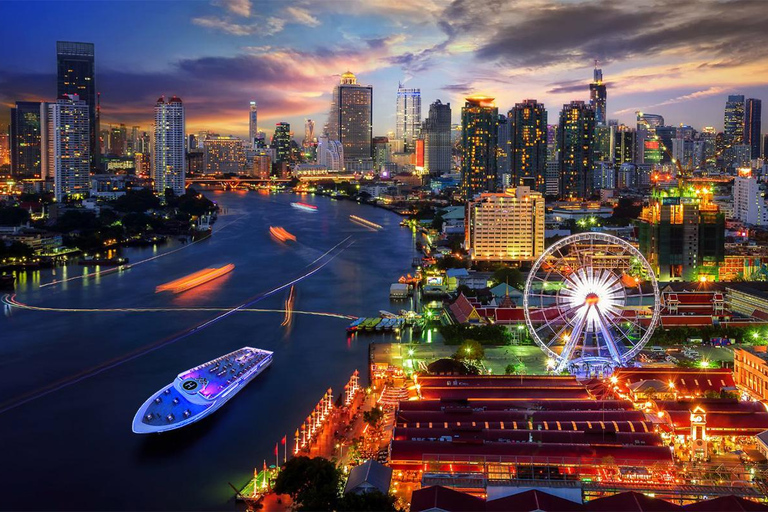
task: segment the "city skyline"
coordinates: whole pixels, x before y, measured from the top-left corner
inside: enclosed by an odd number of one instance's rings
[[[669,124],[722,127],[722,108],[729,93],[756,98],[768,97],[768,59],[762,27],[768,16],[758,1],[738,0],[727,2],[678,2],[671,8],[650,3],[636,11],[600,1],[535,2],[509,9],[505,1],[470,7],[466,2],[403,2],[396,7],[380,2],[340,6],[330,2],[255,5],[247,0],[152,4],[152,17],[142,2],[74,4],[3,2],[0,12],[19,19],[35,18],[49,37],[38,38],[18,23],[0,35],[6,47],[19,49],[0,56],[0,102],[7,108],[16,100],[55,100],[55,45],[57,40],[95,43],[97,89],[101,94],[102,124],[149,125],[154,100],[165,91],[186,98],[189,131],[207,130],[247,137],[249,101],[257,101],[262,127],[270,133],[279,121],[301,126],[306,117],[325,121],[333,87],[341,73],[351,70],[362,84],[374,86],[374,134],[383,135],[394,129],[397,83],[420,88],[425,105],[438,99],[460,105],[471,92],[496,97],[500,113],[529,97],[545,104],[551,120],[571,100],[588,100],[594,60],[598,60],[608,87],[608,116],[632,125],[635,109],[662,114]],[[76,29],[58,22],[65,14],[77,11],[80,18]],[[108,27],[101,23],[118,12],[125,22]],[[1,109],[0,124],[8,124],[8,108]],[[530,37],[547,26],[549,37]],[[172,37],[165,37],[168,25],[175,28]]]

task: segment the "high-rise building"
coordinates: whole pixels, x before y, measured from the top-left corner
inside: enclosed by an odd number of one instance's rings
[[[482,96],[472,96],[467,98],[462,111],[462,135],[461,146],[462,150],[461,191],[464,199],[472,199],[476,194],[495,191],[497,184],[497,141],[498,109],[494,103],[494,98]]]
[[[177,196],[184,194],[185,186],[185,114],[183,104],[180,98],[173,96],[166,102],[164,97],[159,98],[154,109],[154,136],[152,144],[153,169],[154,187],[156,192],[162,196],[167,189],[171,189]]]
[[[558,131],[558,141],[560,165],[560,197],[571,199],[586,199],[592,194],[594,181],[593,176],[594,169],[593,152],[595,129],[595,115],[592,107],[581,101],[573,101],[569,104],[564,104],[560,116]]]
[[[373,147],[373,155],[374,169],[379,172],[383,166],[390,162],[390,149],[388,137],[374,137],[372,141]]]
[[[531,191],[528,187],[509,188],[503,193],[483,193],[468,201],[465,228],[465,246],[469,252],[471,259],[475,261],[501,261],[514,262],[533,261],[544,252],[545,214],[545,201],[541,193]]]
[[[745,109],[744,138],[744,144],[750,146],[751,156],[752,160],[760,158],[761,154],[761,109],[761,99],[750,98],[746,100]]]
[[[512,186],[516,187],[522,185],[526,186],[541,193],[546,193],[547,132],[547,113],[543,104],[538,102],[534,99],[528,99],[515,105],[508,113],[511,125],[510,148],[510,154]]]
[[[290,158],[291,142],[291,138],[290,123],[280,122],[276,124],[276,125],[271,144],[271,148],[275,151],[275,163],[280,164],[284,162],[288,162]]]
[[[56,200],[60,201],[66,197],[74,197],[81,198],[87,196],[90,185],[90,149],[89,108],[86,102],[80,99],[76,93],[71,95],[62,95],[56,102],[46,104],[42,154],[47,155],[44,159],[47,168],[46,175],[54,177],[54,193]]]
[[[370,170],[373,164],[372,157],[373,87],[358,84],[355,75],[349,71],[341,75],[340,83],[334,89],[328,122],[326,126],[325,133],[329,139],[341,142],[343,147],[344,165],[349,170]]]
[[[315,122],[311,119],[307,119],[305,122],[305,132],[303,142],[303,146],[306,147],[316,142],[314,132],[315,126]]]
[[[439,176],[452,170],[451,157],[452,146],[451,141],[451,110],[450,103],[444,104],[438,99],[430,105],[428,117],[424,121],[422,128],[422,135],[424,139],[425,151],[425,169],[431,176]]]
[[[89,110],[89,146],[91,150],[91,168],[96,169],[99,164],[100,155],[99,130],[96,86],[95,81],[95,60],[94,43],[57,41],[57,96],[77,94],[81,100],[85,102]]]
[[[717,265],[724,261],[725,221],[724,216],[706,194],[702,194],[692,190],[678,189],[678,194],[673,194],[660,190],[655,190],[648,206],[644,208],[639,220],[639,240],[640,250],[648,260],[660,281],[670,281],[674,280],[695,281],[702,275],[709,275],[716,271]]]
[[[503,114],[498,115],[497,134],[497,186],[500,191],[510,187],[517,186],[512,182],[511,175],[511,164],[510,160],[511,154],[511,124],[509,118]]]
[[[10,136],[8,130],[4,127],[0,127],[0,167],[10,166]],[[0,172],[4,172],[1,169]]]
[[[606,107],[607,95],[606,86],[603,82],[602,70],[597,67],[597,62],[595,62],[595,68],[593,74],[593,81],[590,85],[590,104],[595,114],[595,124],[598,126],[602,126],[607,124],[607,118]]]
[[[23,179],[40,178],[42,170],[41,165],[41,144],[42,140],[41,121],[41,102],[16,102],[15,108],[11,108],[10,136],[11,170],[12,176]]]
[[[636,156],[636,131],[625,125],[620,125],[616,127],[614,142],[614,162],[617,167],[625,163],[634,163]]]
[[[239,174],[246,170],[246,157],[245,150],[242,139],[232,136],[208,135],[205,140],[203,152],[203,172],[206,174]]]
[[[412,152],[421,127],[421,96],[420,89],[416,88],[405,88],[402,84],[398,84],[396,107],[396,138],[403,141],[406,152]]]
[[[249,120],[249,138],[248,143],[249,147],[255,148],[255,140],[257,136],[258,128],[257,124],[258,112],[257,105],[255,101],[250,101]]]
[[[127,130],[124,124],[120,124],[119,126],[114,126],[110,127],[109,149],[108,153],[111,155],[120,157],[125,156],[127,149]]]
[[[768,225],[768,205],[766,205],[765,192],[757,178],[753,177],[750,169],[740,169],[738,175],[734,178],[733,189],[733,200],[734,218],[746,224],[761,227]]]
[[[636,112],[637,120],[637,131],[636,140],[637,144],[636,155],[636,163],[653,165],[661,162],[662,158],[661,144],[656,133],[657,128],[664,126],[664,119],[661,115],[639,112]]]
[[[745,113],[745,101],[743,95],[729,95],[725,106],[724,115],[724,129],[723,133],[724,155],[724,160],[725,166],[729,168],[733,167],[736,159],[735,147],[744,143]]]

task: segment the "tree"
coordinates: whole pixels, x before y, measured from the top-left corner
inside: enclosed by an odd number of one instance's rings
[[[304,456],[290,458],[279,473],[273,490],[278,494],[289,494],[294,503],[297,510],[333,510],[338,498],[341,481],[341,473],[335,465],[327,459],[319,457],[311,458]]]
[[[370,491],[358,494],[354,493],[347,493],[339,500],[336,509],[339,512],[399,512],[395,505],[395,497],[391,495],[382,493],[377,490]]]
[[[384,412],[380,407],[376,407],[368,411],[363,412],[363,418],[365,422],[369,424],[373,429],[377,428],[380,422],[384,418]]]
[[[10,207],[0,207],[0,226],[19,226],[29,221],[30,217],[29,212],[23,208],[12,206]]]
[[[462,258],[458,258],[454,256],[450,255],[446,255],[439,259],[436,264],[437,268],[441,270],[445,270],[453,268],[467,268],[467,263]]]
[[[130,190],[124,195],[115,200],[114,204],[114,208],[119,211],[124,212],[142,213],[152,209],[156,209],[160,207],[160,201],[150,189]]]
[[[467,339],[459,346],[453,357],[458,360],[480,360],[484,358],[484,347],[476,340]]]
[[[491,278],[495,285],[505,283],[517,288],[522,288],[524,281],[522,274],[518,268],[512,268],[504,266],[501,266],[495,270]]]

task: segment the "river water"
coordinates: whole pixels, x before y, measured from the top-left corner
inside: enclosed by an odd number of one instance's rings
[[[287,433],[291,448],[293,433],[329,386],[336,395],[356,368],[366,375],[367,342],[386,335],[346,336],[347,319],[296,314],[288,327],[282,327],[283,313],[237,312],[185,336],[178,336],[222,313],[211,311],[137,312],[103,311],[44,311],[9,308],[0,319],[0,409],[11,407],[0,414],[0,509],[135,510],[216,510],[236,508],[228,482],[239,488],[252,476],[253,468],[272,461],[274,445]],[[315,273],[297,283],[294,310],[373,316],[381,309],[404,308],[388,300],[389,285],[410,268],[414,245],[411,231],[399,227],[400,217],[386,210],[318,196],[245,192],[207,192],[223,209],[211,238],[186,246],[175,240],[161,247],[127,249],[123,253],[134,264],[156,255],[165,255],[123,271],[80,280],[78,276],[94,270],[78,266],[36,272],[18,284],[16,299],[22,303],[47,308],[84,309],[235,307],[329,262]],[[178,431],[151,437],[131,433],[131,421],[141,403],[184,370],[246,345],[275,351],[273,365],[212,416]],[[155,286],[197,270],[233,263],[236,269],[225,277],[179,295],[155,294]],[[285,289],[254,303],[251,308],[281,309],[289,291]],[[297,236],[297,242],[281,243],[267,233],[270,225],[280,226]],[[352,213],[384,227],[377,232],[349,221]],[[290,207],[292,200],[316,204],[317,211],[309,212]],[[316,259],[348,237],[352,237],[321,260]]]

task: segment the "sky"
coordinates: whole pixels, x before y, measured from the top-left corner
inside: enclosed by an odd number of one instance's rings
[[[312,118],[320,129],[327,118],[331,92],[341,73],[351,69],[361,83],[374,86],[374,136],[394,129],[397,82],[421,89],[423,118],[435,99],[451,103],[454,121],[458,123],[464,96],[481,93],[495,98],[501,113],[524,99],[535,98],[546,105],[550,124],[556,123],[562,105],[573,100],[586,100],[595,60],[599,60],[608,89],[608,118],[634,125],[635,110],[663,114],[667,123],[722,128],[724,104],[729,93],[768,100],[768,0],[345,0],[209,0],[45,2],[0,0],[0,49],[0,124],[8,124],[9,109],[16,100],[53,100],[56,92],[55,48],[57,39],[95,43],[97,89],[101,94],[102,128],[116,122],[149,128],[155,101],[161,96],[180,95],[186,107],[187,132],[207,131],[247,136],[249,102],[255,99],[259,108],[259,127],[270,134],[276,122],[289,122],[297,138],[303,137],[304,119]]]

